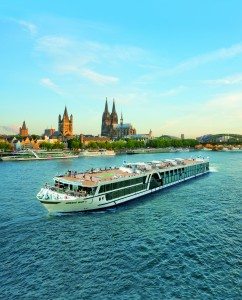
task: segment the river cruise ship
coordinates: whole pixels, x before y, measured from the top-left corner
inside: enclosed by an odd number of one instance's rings
[[[59,151],[53,150],[51,151],[39,150],[25,149],[27,150],[20,151],[13,153],[10,154],[12,155],[2,156],[0,157],[0,161],[25,161],[40,160],[44,160],[63,159],[78,158],[78,155],[76,155],[68,151]]]
[[[86,156],[91,157],[95,156],[96,158],[96,156],[100,157],[105,156],[113,156],[117,154],[112,150],[100,149],[96,151],[90,151],[86,150],[79,153],[81,154],[78,155],[82,156]]]
[[[45,185],[37,195],[37,198],[50,213],[62,213],[95,210],[118,205],[125,202],[148,194],[202,175],[209,172],[209,160],[204,158],[186,159],[176,158],[178,159],[167,159],[162,161],[158,161],[131,163],[125,163],[120,167],[113,167],[101,169],[92,169],[85,172],[68,171],[67,173],[54,177],[54,182],[53,186]]]

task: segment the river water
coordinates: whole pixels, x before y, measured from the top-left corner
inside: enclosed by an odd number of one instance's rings
[[[237,299],[241,298],[240,279],[241,227],[242,179],[242,153],[230,152],[198,152],[196,153],[171,153],[108,157],[104,158],[97,157],[68,160],[20,162],[0,162],[0,244],[1,248],[0,271],[0,299]],[[102,211],[50,216],[35,197],[42,185],[47,182],[51,183],[53,175],[69,170],[83,170],[92,168],[119,165],[124,161],[145,161],[176,157],[188,157],[195,154],[210,155],[212,173],[199,178],[113,208]]]

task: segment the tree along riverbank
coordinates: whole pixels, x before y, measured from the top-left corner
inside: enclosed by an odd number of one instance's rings
[[[92,150],[103,149],[118,151],[124,151],[134,149],[148,149],[153,148],[157,149],[164,148],[193,148],[198,145],[198,141],[193,139],[183,139],[185,140],[177,139],[160,138],[156,138],[146,141],[132,140],[132,139],[112,141],[102,142],[91,142],[87,145],[82,144],[79,139],[73,139],[68,141],[68,149],[88,149]]]
[[[76,151],[84,149],[91,150],[96,150],[100,149],[113,150],[118,152],[120,151],[124,151],[136,149],[156,149],[179,148],[194,148],[198,144],[197,140],[191,139],[183,139],[159,138],[155,138],[147,141],[143,141],[130,139],[118,140],[102,142],[98,141],[96,142],[92,141],[87,144],[81,143],[80,139],[76,137],[77,138],[69,139],[66,143],[59,141],[52,143],[45,141],[39,144],[38,148],[48,150],[48,151],[56,149],[61,149],[67,148]],[[11,151],[15,150],[12,144],[6,141],[0,143],[0,150],[5,151]]]

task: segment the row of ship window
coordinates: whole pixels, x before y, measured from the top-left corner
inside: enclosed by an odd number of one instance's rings
[[[145,183],[146,176],[138,178],[137,178],[124,181],[110,184],[101,186],[99,192],[102,193],[106,191],[114,190],[123,187],[128,187],[127,188],[114,191],[106,194],[106,200],[108,201],[121,197],[137,192],[148,189],[147,188],[148,183]],[[158,184],[159,186],[165,184],[171,183],[183,178],[189,177],[205,171],[206,170],[208,170],[208,165],[199,165],[187,167],[186,169],[182,168],[183,172],[176,172],[179,170],[172,170],[173,172],[170,171],[162,172],[163,181],[162,181]],[[134,185],[135,186],[130,186],[131,184]],[[186,176],[181,176],[184,175]]]
[[[164,183],[172,182],[181,178],[178,177],[185,173],[185,177],[188,177],[201,172],[205,171],[205,168],[208,169],[208,165],[202,164],[199,165],[191,166],[184,168],[176,169],[168,171],[162,172],[160,174],[161,178],[163,178],[165,182]],[[122,188],[132,186],[138,184],[144,184],[146,180],[146,176],[142,176],[144,177],[135,178],[121,181],[108,184],[104,185],[101,186],[99,192],[100,194]]]
[[[209,165],[207,164],[198,164],[200,165],[189,166],[185,168],[176,169],[168,171],[162,172],[160,172],[161,177],[163,178],[169,176],[178,175],[176,174],[181,175],[188,172],[195,172],[197,173],[202,172],[209,169]]]
[[[164,176],[163,179],[164,180],[163,184],[166,184],[174,182],[180,179],[189,177],[203,172],[206,170],[208,170],[208,165],[205,166],[204,163],[203,165],[199,165],[195,166],[187,167],[183,173],[181,173],[179,172],[178,174],[174,172],[173,175],[171,172],[168,176]]]
[[[112,192],[106,194],[106,200],[109,201],[113,199],[121,197],[137,192],[141,191],[147,188],[147,184],[138,184],[140,185],[133,186],[123,189]]]
[[[108,184],[104,185],[101,186],[99,192],[100,194],[105,192],[110,191],[121,188],[131,186],[137,184],[145,183],[146,177],[147,176],[142,176],[144,177],[135,178],[121,181]]]
[[[193,166],[189,166],[185,168],[176,169],[159,173],[161,177],[163,180],[163,184],[171,183],[181,178],[181,176],[185,178],[190,176],[195,175],[209,169],[209,165],[208,163],[206,164],[201,164]],[[142,177],[136,178],[121,181],[104,185],[101,186],[99,192],[100,194],[108,191],[112,191],[118,189],[131,186],[131,188],[136,188],[138,192],[138,190],[142,190],[141,185],[142,183],[142,187],[145,183],[147,175]],[[93,194],[96,190],[91,188],[85,187],[74,187],[71,185],[59,183],[55,182],[57,183],[55,185],[61,188],[73,190],[74,189],[78,191],[79,191],[80,188],[83,192],[84,188],[88,194]],[[129,194],[128,189],[124,189],[128,192],[126,194]],[[137,188],[132,185],[135,185],[138,184]],[[125,190],[121,190],[120,192],[121,192]]]

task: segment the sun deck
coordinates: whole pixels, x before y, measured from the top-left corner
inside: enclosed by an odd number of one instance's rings
[[[116,169],[105,170],[95,171],[89,171],[85,173],[81,173],[71,172],[62,176],[56,178],[61,178],[61,180],[63,180],[75,183],[82,183],[80,184],[84,186],[91,187],[96,186],[98,183],[103,182],[109,181],[120,178],[128,177],[132,177],[138,174],[133,174],[126,172],[123,171],[118,168],[114,168]]]
[[[62,181],[80,184],[81,186],[92,187],[96,186],[100,183],[107,182],[124,178],[133,177],[139,175],[146,175],[151,171],[158,170],[167,171],[179,168],[183,168],[186,166],[197,164],[206,161],[202,159],[173,159],[175,160],[156,161],[144,163],[136,163],[124,164],[124,166],[119,168],[118,167],[114,167],[102,169],[92,169],[87,171],[83,173],[78,173],[75,171],[69,171],[65,174],[60,176],[56,176],[55,179],[60,182]]]

